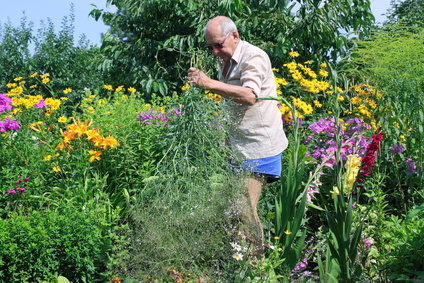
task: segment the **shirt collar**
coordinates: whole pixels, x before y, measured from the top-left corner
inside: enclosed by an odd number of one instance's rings
[[[240,39],[239,44],[237,46],[235,51],[234,52],[234,53],[231,58],[233,60],[237,63],[239,63],[241,55],[241,50],[244,43],[244,41]]]

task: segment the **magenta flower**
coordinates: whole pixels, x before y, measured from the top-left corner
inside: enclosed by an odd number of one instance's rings
[[[362,238],[362,242],[363,242],[365,246],[365,250],[367,250],[371,247],[372,243],[372,239],[368,238]]]
[[[6,110],[11,110],[12,108],[12,104],[11,106],[12,99],[10,98],[5,94],[0,94],[0,113],[4,112]]]
[[[407,159],[406,161],[407,169],[408,171],[411,175],[415,173],[417,166],[416,167],[416,162],[411,159]]]
[[[41,99],[38,103],[33,106],[36,108],[41,108],[46,107],[46,105],[44,99]]]
[[[361,134],[365,131],[370,129],[370,125],[363,124],[361,118],[356,118],[350,119],[343,123],[343,127],[336,121],[334,117],[327,117],[317,121],[309,126],[309,130],[313,133],[302,142],[305,144],[309,144],[312,150],[306,154],[309,155],[318,160],[322,161],[328,159],[325,163],[325,167],[332,168],[335,164],[335,153],[338,149],[338,144],[336,143],[335,136],[339,135],[342,145],[340,154],[342,159],[345,160],[349,154],[358,154],[360,157],[364,155],[367,144],[367,139]]]
[[[4,120],[6,121],[0,121],[0,132],[5,132],[11,130],[19,130],[20,128],[20,127],[19,123],[15,120],[9,117],[8,117]]]
[[[17,191],[21,191],[22,193],[26,192],[26,189],[25,188],[21,188],[20,187],[16,188]]]
[[[16,191],[13,189],[8,189],[7,192],[9,194],[16,194]]]

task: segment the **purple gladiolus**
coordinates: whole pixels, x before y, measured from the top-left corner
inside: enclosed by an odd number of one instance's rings
[[[416,162],[411,159],[407,159],[406,161],[407,169],[410,174],[414,174],[416,170],[417,166],[416,167]]]
[[[391,156],[392,155],[396,153],[403,153],[405,150],[401,144],[395,144],[393,145],[392,146],[390,152]]]

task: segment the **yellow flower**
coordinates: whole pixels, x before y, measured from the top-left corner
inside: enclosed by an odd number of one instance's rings
[[[320,108],[320,107],[324,106],[317,100],[315,100],[313,101],[315,106]]]
[[[15,80],[13,81],[18,81],[22,80],[22,77],[18,77],[13,79]]]
[[[302,108],[305,114],[308,115],[312,113],[313,111],[313,109],[311,105],[307,105]]]
[[[279,69],[275,68],[272,68],[272,71],[277,72],[279,72]]]
[[[328,71],[324,70],[325,69],[320,69],[319,74],[319,75],[323,77],[327,77],[329,75]]]
[[[105,99],[99,99],[97,102],[98,106],[103,107],[107,105],[107,100]]]
[[[286,85],[288,84],[286,80],[287,79],[282,78],[279,78],[275,77],[275,79],[277,87],[280,85]]]
[[[51,80],[48,78],[44,78],[43,80],[42,78],[42,83],[45,84],[46,84]]]
[[[60,97],[60,100],[68,100],[68,98],[66,97]]]
[[[48,73],[41,75],[41,79],[42,77],[43,79],[48,77],[49,75],[49,73]]]
[[[111,136],[107,136],[107,137],[103,139],[101,143],[99,145],[100,148],[107,149],[107,147],[108,147],[112,148],[116,146],[120,146],[119,142],[113,137]]]
[[[44,161],[50,161],[52,157],[53,156],[48,155],[44,157]]]
[[[61,123],[65,123],[67,120],[67,118],[62,116],[63,117],[58,118],[58,122]]]
[[[339,190],[337,186],[334,186],[333,189],[334,190],[329,192],[333,195],[331,196],[334,197],[334,194],[339,195],[340,195],[340,194]]]
[[[300,56],[298,52],[292,51],[290,53],[289,51],[289,56],[293,58],[298,57]]]
[[[362,99],[356,96],[356,97],[351,98],[351,100],[352,104],[356,105],[361,103]]]
[[[393,123],[397,129],[400,129],[400,124],[398,122],[394,121]]]
[[[23,88],[20,86],[17,87],[12,89],[11,89],[8,94],[10,96],[17,96],[23,93]]]
[[[90,150],[87,152],[91,155],[89,159],[89,162],[93,162],[95,160],[99,160],[101,159],[100,156],[102,153],[103,152],[99,151]]]
[[[297,68],[297,64],[294,62],[290,62],[292,63],[284,64],[285,68],[286,67],[291,71],[295,70]]]
[[[351,192],[354,183],[358,174],[361,163],[361,158],[356,154],[351,154],[347,156],[347,162],[346,160],[345,167],[346,171],[343,175],[344,191],[347,194]]]
[[[371,108],[375,109],[377,107],[377,103],[373,100],[369,99],[365,100],[367,101]]]
[[[190,86],[187,82],[184,86],[182,86],[181,90],[184,92],[188,90],[189,88],[190,90]]]
[[[128,91],[132,93],[136,92],[136,89],[132,87],[131,87],[127,89],[129,90]]]
[[[50,97],[45,99],[45,104],[50,107],[51,107],[51,110],[57,110],[60,106],[61,103],[60,100],[52,98],[51,99]]]
[[[296,71],[292,73],[292,78],[297,81],[301,80],[302,78],[302,74],[298,71]]]
[[[311,60],[307,60],[309,61],[305,61],[304,64],[311,64],[314,62]]]
[[[66,88],[68,89],[63,90],[63,93],[67,94],[68,93],[72,92],[72,89],[70,88]]]
[[[287,230],[283,232],[287,235],[289,235],[293,233],[291,232]]]
[[[61,170],[62,169],[58,166],[55,166],[51,169],[55,172],[60,172]]]
[[[273,238],[276,240],[281,239],[277,236]]]
[[[33,84],[35,85],[31,85],[30,88],[32,89],[37,87],[37,84]]]
[[[402,142],[406,142],[406,139],[404,135],[400,135],[400,138]]]
[[[103,87],[108,90],[113,91],[113,87],[110,85],[104,85]]]
[[[344,101],[345,98],[341,95],[338,95],[338,100],[340,101]]]
[[[36,72],[31,75],[30,76],[31,78],[35,77],[38,73]]]
[[[327,63],[323,62],[325,63],[321,63],[320,66],[322,68],[326,68],[327,67]]]
[[[120,92],[123,88],[123,86],[118,86],[120,87],[117,87],[115,91],[118,92]]]
[[[307,74],[312,78],[316,78],[317,76],[315,72],[311,70],[312,71],[308,71]]]
[[[12,112],[14,114],[22,113],[24,111],[22,109],[18,108],[14,108]]]

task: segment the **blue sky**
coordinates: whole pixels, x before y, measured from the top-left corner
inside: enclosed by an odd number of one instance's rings
[[[79,36],[84,33],[92,44],[100,45],[101,39],[101,34],[106,32],[108,28],[100,19],[97,23],[89,14],[91,10],[95,8],[90,4],[95,4],[100,9],[105,9],[109,11],[116,11],[115,7],[106,7],[106,0],[0,0],[0,7],[2,11],[0,14],[0,23],[2,26],[10,20],[13,26],[17,27],[22,19],[24,10],[27,18],[27,22],[33,22],[35,34],[40,25],[41,20],[46,21],[49,17],[54,24],[56,31],[60,31],[63,18],[70,15],[71,3],[74,3],[74,8],[75,20],[74,24],[75,28],[75,37],[77,41]]]
[[[69,15],[72,1],[74,3],[75,15],[75,38],[78,39],[80,34],[85,34],[92,44],[100,45],[101,41],[101,34],[106,32],[108,27],[103,24],[101,20],[97,22],[91,17],[87,16],[94,7],[90,4],[95,4],[98,8],[110,11],[115,11],[114,7],[106,7],[106,0],[1,0],[0,8],[3,10],[0,14],[0,25],[7,23],[9,19],[13,26],[18,26],[23,15],[24,10],[27,18],[27,22],[33,22],[35,32],[40,26],[40,21],[50,18],[54,24],[57,31],[59,31],[64,17]],[[385,19],[380,15],[385,13],[390,6],[391,0],[371,0],[372,9],[377,22],[381,22]]]

